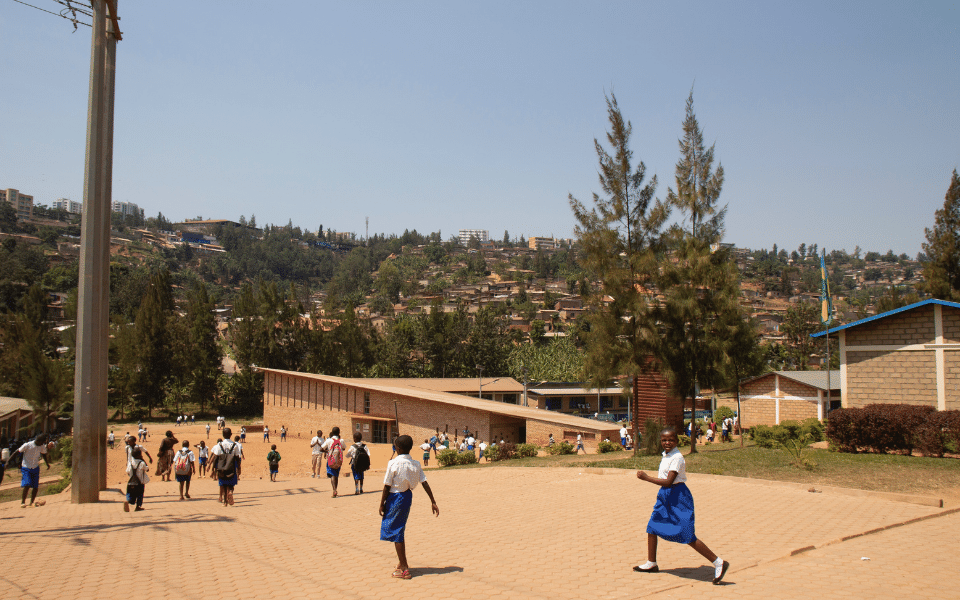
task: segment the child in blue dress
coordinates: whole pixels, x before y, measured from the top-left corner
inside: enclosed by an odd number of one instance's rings
[[[685,460],[677,447],[679,443],[677,431],[674,427],[666,427],[661,432],[661,444],[664,450],[657,477],[651,476],[642,471],[637,471],[637,478],[661,486],[654,509],[647,526],[648,561],[644,564],[633,567],[634,571],[645,573],[659,572],[659,568],[656,561],[658,538],[678,543],[687,544],[714,564],[715,570],[713,585],[719,585],[729,567],[729,563],[723,560],[711,551],[695,534],[695,518],[693,497],[686,485]]]

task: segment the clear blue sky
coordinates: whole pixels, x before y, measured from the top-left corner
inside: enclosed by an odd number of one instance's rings
[[[604,93],[613,91],[634,129],[633,150],[660,179],[659,197],[672,185],[685,101],[692,86],[698,118],[727,174],[721,200],[729,205],[726,241],[753,248],[817,243],[822,247],[917,253],[960,159],[960,14],[957,2],[484,2],[204,2],[119,0],[123,39],[118,45],[113,199],[138,203],[150,215],[236,219],[255,214],[258,222],[364,233],[364,217],[370,216],[370,233],[441,230],[445,239],[462,227],[489,229],[491,236],[574,235],[568,193],[586,201],[598,187],[593,139],[607,131]],[[8,0],[0,0],[0,61],[4,84],[0,99],[0,187],[15,187],[48,205],[59,196],[81,201],[91,29],[74,32],[67,21]],[[25,0],[56,12],[61,6],[50,0]]]

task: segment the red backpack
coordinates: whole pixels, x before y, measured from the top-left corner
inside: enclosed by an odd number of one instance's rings
[[[338,439],[333,439],[327,458],[327,467],[334,469],[340,469],[343,462],[343,453],[341,441]]]

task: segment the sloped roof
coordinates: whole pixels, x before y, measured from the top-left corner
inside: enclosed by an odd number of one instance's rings
[[[397,384],[387,385],[382,382],[396,382],[411,381],[402,379],[356,378],[348,378],[257,367],[261,371],[319,380],[341,385],[367,389],[409,398],[431,401],[449,405],[459,406],[521,419],[532,419],[549,422],[579,430],[606,431],[618,429],[614,424],[551,411],[443,392]]]
[[[929,299],[896,309],[882,313],[830,329],[825,333],[830,334],[878,320],[900,313],[909,311],[924,306],[937,304],[953,308],[960,309],[960,303],[951,302],[937,299]],[[816,338],[824,336],[825,332],[811,333],[811,337]]]
[[[441,392],[459,393],[480,391],[480,378],[379,378],[375,380],[381,385],[403,387]],[[523,384],[510,377],[482,378],[482,387],[484,392],[523,392]]]
[[[27,400],[18,398],[0,397],[0,417],[5,416],[17,410],[20,410],[32,412],[32,408]]]
[[[827,371],[775,371],[748,379],[742,383],[754,381],[774,374],[820,390],[827,391]],[[841,388],[841,374],[840,370],[829,370],[830,387],[831,391],[839,391]]]

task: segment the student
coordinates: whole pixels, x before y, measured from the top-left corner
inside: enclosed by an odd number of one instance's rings
[[[339,427],[334,427],[331,431],[331,437],[327,439],[321,447],[322,450],[327,459],[326,473],[332,484],[332,497],[336,498],[338,494],[337,488],[338,488],[339,475],[343,460],[344,453],[342,442],[340,439],[340,431]]]
[[[325,441],[321,430],[318,430],[316,436],[311,439],[311,448],[312,454],[311,458],[312,470],[312,478],[316,477],[321,466],[322,454],[322,446]]]
[[[395,441],[399,456],[390,460],[387,467],[379,510],[382,519],[380,540],[394,542],[399,562],[391,576],[407,580],[412,578],[406,558],[404,538],[406,524],[409,514],[412,501],[412,490],[421,482],[425,491],[430,499],[432,512],[439,517],[439,509],[425,475],[419,463],[412,458],[409,453],[413,445],[413,439],[407,435],[401,435]]]
[[[228,427],[223,428],[224,440],[215,445],[210,451],[213,456],[213,464],[211,470],[211,478],[217,478],[220,489],[220,500],[225,506],[234,504],[234,490],[238,480],[239,465],[241,452],[239,443],[230,440],[232,430]]]
[[[133,463],[132,452],[135,448],[141,450],[141,455],[146,455],[152,465],[153,461],[152,456],[141,446],[137,445],[135,437],[131,435],[127,435],[125,439],[127,458],[127,464]]]
[[[346,455],[350,465],[353,478],[355,482],[355,496],[363,493],[364,472],[369,469],[370,465],[369,451],[362,441],[362,434],[358,431],[353,435],[354,443],[347,451]]]
[[[660,434],[661,444],[664,450],[657,477],[653,477],[642,471],[637,471],[637,478],[661,486],[654,509],[648,523],[647,534],[648,562],[634,567],[634,571],[645,573],[658,572],[659,568],[656,561],[658,538],[689,545],[713,564],[715,568],[714,584],[719,585],[729,567],[729,563],[724,561],[711,551],[695,534],[695,519],[693,498],[686,485],[685,460],[678,448],[679,443],[677,431],[674,427],[665,427]]]
[[[478,460],[483,458],[486,450],[488,446],[485,442],[481,440],[479,444],[479,453]],[[488,460],[489,462],[489,458],[488,456]]]
[[[240,441],[241,443],[245,443],[246,433],[245,427],[243,426],[242,425],[240,432]]]
[[[271,450],[267,456],[270,473],[270,482],[276,482],[276,478],[278,473],[279,465],[281,458],[280,454],[276,451],[277,445],[272,443]]]
[[[425,439],[423,444],[421,444],[420,448],[423,452],[423,465],[424,467],[428,466],[428,463],[430,456],[431,445],[427,439]]]
[[[577,444],[575,453],[577,453],[578,454],[580,450],[583,450],[585,455],[586,453],[582,440],[582,435],[578,431],[576,442],[577,440]]]
[[[551,447],[555,445],[555,442],[553,434],[551,434],[553,433],[549,434],[548,447]]]
[[[267,443],[271,440],[269,440],[269,435],[270,431],[268,426],[265,425],[263,429],[263,443]]]
[[[199,476],[202,477],[206,475],[209,452],[209,448],[205,446],[205,441],[202,440],[199,445],[194,446],[198,449],[199,467]],[[207,427],[209,431],[209,423]]]
[[[627,447],[627,439],[628,431],[625,423],[621,427],[619,432],[621,445],[624,449]]]
[[[126,497],[124,503],[124,511],[129,513],[131,504],[135,504],[135,511],[140,511],[144,510],[142,506],[145,488],[145,484],[149,482],[149,478],[147,466],[142,457],[142,450],[138,447],[134,447],[131,452],[131,457],[132,461],[127,464],[126,472],[129,476]]]
[[[281,442],[285,442],[286,440],[287,430],[284,425],[282,425],[280,430]]]
[[[27,508],[26,498],[29,489],[31,492],[30,505],[34,505],[39,488],[40,460],[41,456],[49,471],[50,465],[47,454],[47,434],[41,434],[34,440],[23,444],[16,452],[22,455],[21,470],[22,479],[21,483],[22,493],[21,508]]]
[[[238,479],[241,475],[242,469],[242,461],[246,458],[243,451],[242,436],[234,436],[234,441],[237,445],[238,451],[238,457],[236,461],[236,475]]]
[[[176,480],[179,484],[180,497],[180,501],[190,498],[189,491],[192,475],[196,472],[196,468],[195,464],[196,460],[195,454],[191,451],[189,441],[183,441],[182,446],[175,456],[174,461],[174,473]]]
[[[107,441],[109,449],[114,449],[115,447],[115,435],[112,429],[108,434],[107,439]]]
[[[210,432],[211,428],[208,422],[205,427],[207,439],[211,438],[210,437]]]

